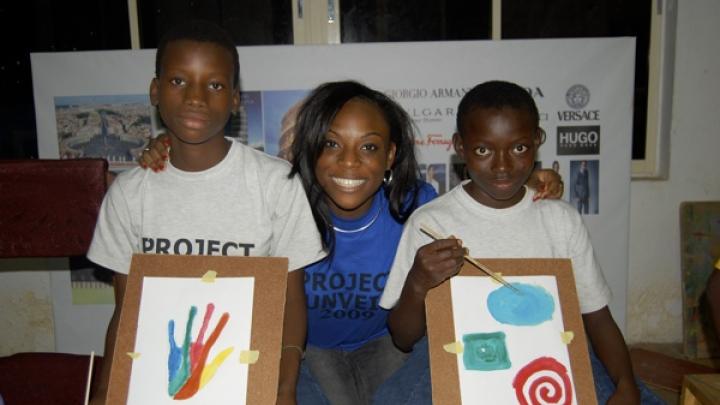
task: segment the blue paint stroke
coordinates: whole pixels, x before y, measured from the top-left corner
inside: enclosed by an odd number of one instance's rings
[[[170,348],[170,352],[168,358],[168,367],[169,375],[168,394],[173,397],[182,387],[186,383],[190,376],[190,357],[189,353],[190,349],[192,325],[198,308],[191,306],[188,316],[188,320],[186,324],[185,336],[182,349],[177,346],[175,342],[174,331],[174,320],[169,320],[168,328]]]
[[[494,319],[501,323],[506,324],[520,326],[534,326],[551,319],[555,309],[555,304],[552,295],[542,287],[523,283],[512,283],[513,286],[520,290],[520,294],[509,288],[501,287],[489,294],[487,301],[487,305],[490,312]]]
[[[490,333],[476,333],[463,335],[463,363],[466,370],[491,371],[509,369],[511,365],[508,354],[505,341],[505,335],[502,331]]]

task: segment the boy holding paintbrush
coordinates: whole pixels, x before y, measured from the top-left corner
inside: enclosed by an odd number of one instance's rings
[[[532,202],[532,194],[525,184],[533,169],[537,150],[544,140],[545,134],[539,126],[538,110],[531,96],[522,88],[512,83],[493,81],[478,85],[464,96],[458,108],[457,129],[453,142],[457,154],[465,160],[470,179],[446,194],[418,209],[407,221],[380,305],[391,310],[388,323],[394,341],[401,349],[411,350],[418,341],[423,342],[425,333],[425,298],[428,291],[458,273],[469,250],[474,257],[503,258],[571,258],[584,325],[595,354],[593,369],[597,367],[603,371],[595,374],[597,396],[600,403],[631,404],[640,403],[641,391],[635,381],[628,351],[623,338],[608,309],[611,293],[595,258],[589,236],[580,216],[572,206],[560,200]],[[420,230],[423,226],[442,235],[456,235],[452,238],[435,240]],[[429,387],[428,372],[424,376],[416,374],[417,388]],[[414,391],[413,403],[430,402],[429,392],[422,399]],[[643,402],[659,401],[643,389]]]

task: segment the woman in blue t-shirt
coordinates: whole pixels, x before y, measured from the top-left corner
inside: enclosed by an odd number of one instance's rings
[[[332,404],[369,404],[378,386],[403,364],[408,355],[395,347],[387,329],[387,311],[377,306],[402,232],[403,224],[413,210],[438,195],[433,188],[419,180],[414,148],[414,130],[412,120],[400,106],[385,95],[356,82],[344,81],[323,84],[314,90],[305,100],[298,114],[292,146],[292,175],[299,174],[306,190],[317,226],[329,251],[328,257],[306,269],[305,287],[308,304],[308,336],[304,364]],[[298,387],[300,403],[312,403],[303,394],[302,379]]]

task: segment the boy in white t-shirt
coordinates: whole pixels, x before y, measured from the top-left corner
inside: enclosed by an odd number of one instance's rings
[[[634,378],[629,355],[623,338],[608,309],[611,294],[595,258],[588,233],[577,210],[561,200],[545,200],[533,203],[532,193],[525,185],[533,169],[537,150],[544,140],[544,132],[539,126],[539,114],[532,97],[521,87],[507,82],[493,81],[478,85],[464,96],[458,108],[457,127],[453,140],[456,153],[465,160],[470,179],[447,193],[415,211],[406,224],[396,257],[379,306],[392,310],[387,321],[395,343],[402,349],[409,350],[425,336],[425,298],[428,291],[456,274],[462,265],[466,247],[475,257],[498,258],[571,258],[586,332],[595,352],[606,368],[612,382],[610,390],[596,385],[598,397],[614,403],[631,404],[640,402],[640,392]],[[433,241],[419,230],[421,223],[445,235],[453,235],[456,239]]]
[[[116,308],[108,328],[102,374],[92,403],[104,403],[119,315],[132,253],[210,255],[273,256],[289,257],[289,270],[278,397],[278,403],[295,403],[295,389],[306,332],[306,312],[303,268],[325,256],[301,181],[296,177],[289,178],[290,165],[281,159],[275,158],[224,137],[224,128],[231,114],[239,105],[239,67],[237,50],[229,34],[215,24],[191,20],[167,32],[159,44],[156,56],[156,76],[150,84],[150,100],[159,110],[172,146],[167,170],[155,172],[138,168],[122,173],[115,179],[104,200],[88,256],[93,262],[115,271]]]

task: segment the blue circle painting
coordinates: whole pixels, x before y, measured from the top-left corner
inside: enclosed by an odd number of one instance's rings
[[[488,308],[492,316],[500,323],[519,326],[534,326],[551,319],[555,308],[554,300],[550,293],[542,287],[523,283],[511,283],[520,291],[518,292],[506,287],[501,287],[489,294],[487,301]]]

